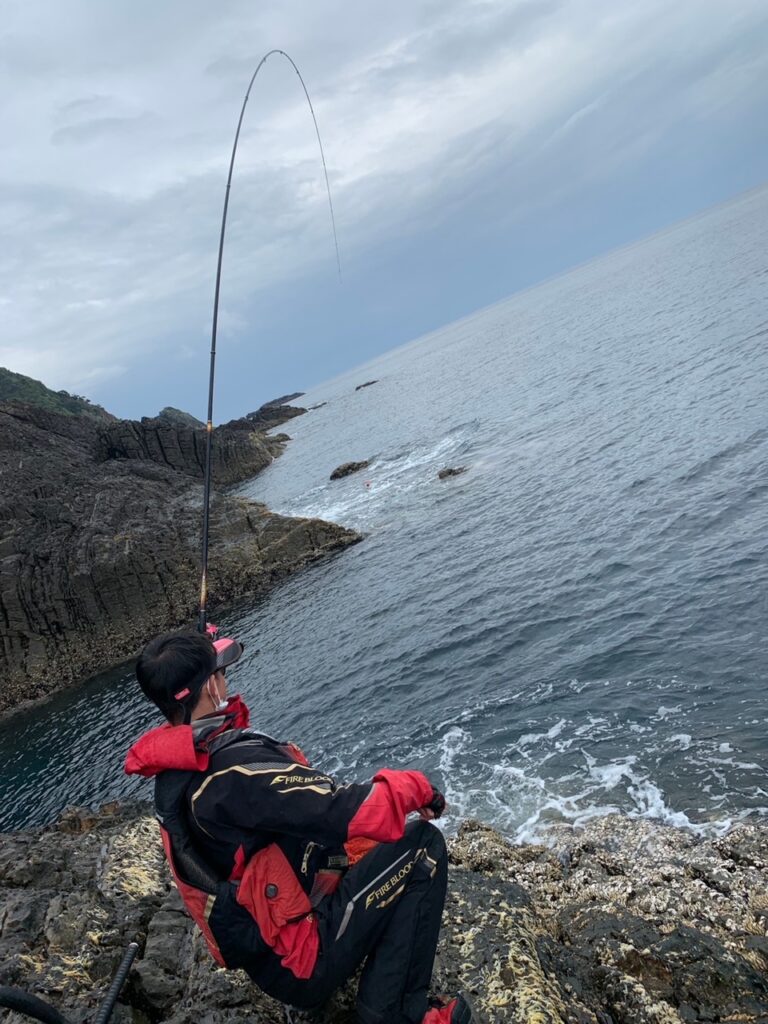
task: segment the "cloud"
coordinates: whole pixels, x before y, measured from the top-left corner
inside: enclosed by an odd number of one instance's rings
[[[94,118],[58,128],[51,136],[51,140],[54,145],[71,144],[108,143],[112,137],[124,139],[130,135],[139,136],[155,119],[149,114],[140,114],[134,116]]]
[[[0,42],[0,87],[7,98],[0,120],[3,137],[12,140],[0,168],[0,293],[4,300],[0,362],[74,391],[129,371],[162,345],[188,351],[209,331],[215,257],[229,151],[242,97],[259,56],[272,46],[284,47],[297,61],[313,98],[328,160],[343,261],[362,266],[366,253],[405,251],[469,216],[487,218],[487,234],[501,241],[519,219],[553,209],[657,153],[682,132],[702,133],[766,97],[768,20],[763,0],[745,0],[737,8],[710,0],[646,1],[626,6],[605,0],[419,0],[407,5],[298,1],[289,8],[236,1],[141,4],[43,0],[11,6]],[[317,142],[300,86],[288,64],[275,57],[263,69],[246,111],[231,198],[222,298],[223,331],[231,339],[243,338],[252,310],[291,280],[299,288],[333,278],[333,251]]]

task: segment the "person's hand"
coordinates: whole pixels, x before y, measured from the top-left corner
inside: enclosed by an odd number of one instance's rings
[[[432,789],[432,798],[429,803],[419,809],[419,814],[423,820],[433,820],[439,818],[444,812],[446,808],[446,800],[442,793],[433,786]]]

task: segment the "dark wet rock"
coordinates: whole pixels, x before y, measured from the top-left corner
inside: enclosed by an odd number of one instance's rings
[[[285,404],[293,397],[300,397],[301,393],[297,393],[293,396],[288,396],[265,403],[260,408],[237,419],[231,420],[221,426],[230,434],[239,431],[249,433],[257,430],[261,434],[306,413],[306,408]]]
[[[711,842],[663,825],[613,816],[591,822],[582,832],[559,826],[552,832],[553,846],[511,846],[496,832],[476,822],[466,822],[449,845],[451,861],[448,897],[434,975],[435,991],[467,990],[483,1024],[678,1024],[685,1021],[765,1022],[768,1018],[768,945],[762,913],[768,905],[768,870],[731,858],[732,849],[768,849],[768,826],[741,824],[722,840]],[[0,984],[21,985],[48,999],[75,1021],[84,1021],[101,1000],[126,944],[135,938],[142,946],[115,1020],[120,1024],[225,1024],[283,1024],[282,1008],[255,988],[242,973],[218,970],[170,884],[155,824],[146,806],[113,804],[98,814],[71,808],[57,826],[40,831],[0,835]],[[323,1019],[330,1024],[353,1024],[352,991],[349,985],[335,996]],[[733,878],[732,893],[727,897],[687,869],[693,864],[716,876],[722,868]],[[558,851],[570,850],[567,871]]]
[[[365,461],[349,462],[345,463],[337,467],[330,475],[331,480],[341,479],[362,469],[367,468],[370,464],[370,460],[363,460]]]
[[[371,386],[379,382],[377,380],[370,380],[359,385],[354,389],[357,391]]]
[[[460,475],[467,471],[467,467],[463,466],[457,467],[448,467],[441,469],[438,473],[438,478],[442,480]]]
[[[304,392],[294,392],[296,393],[287,394],[266,402],[262,405],[261,409],[275,408],[279,408],[284,406],[298,398],[303,397]]]
[[[66,415],[8,402],[0,410],[0,711],[24,699],[37,699],[130,656],[153,634],[191,622],[198,599],[204,433],[156,420],[108,421],[94,417]],[[292,571],[357,539],[353,532],[320,521],[276,516],[262,505],[216,492],[212,499],[210,609],[242,596],[261,593]],[[254,432],[216,429],[213,470],[216,482],[229,483],[254,475],[278,454],[286,442]]]
[[[303,416],[306,411],[299,406],[289,406],[288,402],[301,397],[304,391],[298,391],[294,394],[289,395],[266,402],[253,413],[249,413],[245,418],[251,430],[269,430],[293,419],[297,416]]]

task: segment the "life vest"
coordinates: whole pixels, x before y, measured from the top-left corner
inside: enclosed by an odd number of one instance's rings
[[[245,967],[254,978],[254,958],[261,958],[266,972],[283,966],[299,978],[310,978],[320,949],[314,908],[334,890],[348,864],[356,861],[379,841],[390,841],[401,836],[406,814],[424,804],[433,789],[421,772],[380,770],[369,783],[338,787],[328,774],[312,769],[300,749],[250,729],[248,711],[238,697],[231,697],[225,709],[190,725],[163,725],[141,736],[126,755],[125,772],[155,778],[155,803],[167,860],[183,902],[199,927],[216,962],[227,967]],[[312,823],[305,840],[296,826],[304,819]],[[233,810],[235,824],[216,808]]]
[[[253,957],[270,951],[279,957],[281,964],[298,978],[310,978],[320,949],[312,899],[304,890],[278,841],[258,849],[245,863],[236,863],[229,878],[222,881],[196,848],[187,813],[187,788],[201,773],[193,771],[169,770],[156,777],[155,804],[165,853],[173,879],[189,914],[198,926],[214,959],[222,966],[231,968],[253,964]],[[316,902],[334,888],[341,876],[341,870],[317,872],[325,877],[325,888],[314,894]],[[308,764],[298,747],[280,744],[282,754],[297,763]],[[227,747],[238,740],[236,731],[225,734]]]
[[[164,851],[174,882],[188,912],[199,928],[214,959],[222,966],[229,966],[225,961],[209,924],[209,918],[214,908],[219,891],[220,882],[200,857],[194,852],[188,835],[181,834],[178,829],[173,833],[161,822],[160,829]]]

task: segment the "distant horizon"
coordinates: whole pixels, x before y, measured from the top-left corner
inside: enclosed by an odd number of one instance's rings
[[[768,187],[768,180],[651,231],[647,234],[619,244],[580,262],[523,286],[502,297],[464,313],[452,320],[441,323],[418,335],[384,349],[360,363],[354,363],[331,376],[306,383],[298,382],[296,388],[258,399],[251,407],[220,416],[215,413],[214,426],[220,426],[231,420],[239,418],[284,395],[299,391],[306,393],[320,388],[348,375],[363,371],[384,356],[417,343],[461,323],[472,319],[523,294],[533,291],[556,280],[577,272],[621,252],[647,243],[656,238],[680,228],[723,207],[740,202]],[[204,416],[199,416],[188,409],[167,402],[154,410],[141,412],[134,416],[121,416],[94,396],[78,392],[67,392],[86,398],[95,405],[101,405],[107,412],[125,419],[155,418],[164,408],[174,408],[194,416],[204,422]],[[23,373],[54,391],[69,390],[55,388],[44,380]],[[203,357],[207,368],[210,350],[207,346]],[[201,403],[207,403],[207,388],[200,398]],[[12,367],[3,367],[11,372],[20,373]],[[216,389],[219,384],[217,371]]]
[[[232,178],[219,312],[216,407],[232,418],[297,387],[312,388],[378,356],[763,185],[768,177],[768,135],[760,129],[768,100],[768,7],[760,0],[724,5],[712,0],[645,0],[618,7],[613,0],[442,0],[418,0],[385,11],[375,3],[297,0],[290,8],[228,0],[225,9],[170,0],[136,14],[128,0],[114,0],[93,17],[92,0],[10,6],[0,41],[0,133],[14,140],[3,161],[0,209],[5,244],[0,255],[0,365],[92,400],[126,418],[154,414],[166,404],[205,418],[212,303],[223,199],[234,133],[246,88],[262,55],[277,46],[299,68],[316,114],[332,196],[343,275],[339,286],[322,162],[307,99],[288,61],[276,54],[265,63],[250,95]]]

